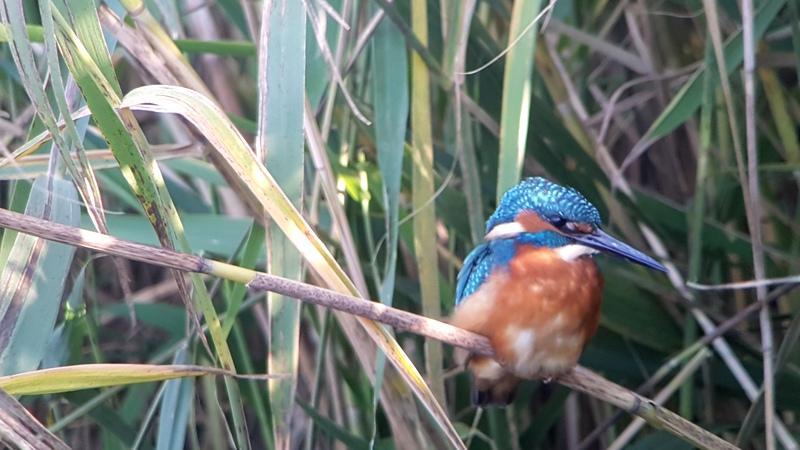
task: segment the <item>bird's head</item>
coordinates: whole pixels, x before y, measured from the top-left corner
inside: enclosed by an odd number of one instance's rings
[[[590,253],[605,252],[660,271],[666,271],[664,266],[652,258],[604,232],[600,227],[601,218],[598,210],[584,196],[574,189],[556,184],[540,177],[526,179],[510,189],[503,195],[497,208],[487,222],[486,233],[486,240],[523,236],[526,242],[561,250],[567,258]]]

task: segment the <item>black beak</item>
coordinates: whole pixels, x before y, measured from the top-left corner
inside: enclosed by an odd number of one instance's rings
[[[628,260],[641,265],[664,272],[668,270],[659,262],[625,243],[609,235],[599,228],[595,228],[594,232],[588,233],[569,233],[569,237],[582,244],[600,251],[608,253]]]

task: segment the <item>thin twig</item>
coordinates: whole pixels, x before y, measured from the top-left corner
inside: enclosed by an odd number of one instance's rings
[[[743,65],[745,104],[745,127],[747,158],[747,189],[744,188],[745,179],[741,179],[745,193],[750,205],[748,220],[752,243],[754,274],[757,280],[765,277],[763,238],[761,221],[762,211],[759,182],[756,124],[755,85],[754,74],[755,70],[754,13],[753,0],[742,0],[742,19],[744,54]],[[762,308],[759,317],[763,355],[763,383],[762,388],[764,400],[765,442],[767,450],[775,450],[775,403],[773,359],[773,331],[768,308]],[[766,286],[757,286],[756,295],[758,301],[763,300],[767,294]]]
[[[371,121],[367,119],[357,106],[355,101],[350,94],[348,87],[345,84],[336,61],[329,47],[324,33],[320,28],[318,23],[313,19],[313,14],[308,13],[312,18],[309,22],[313,31],[320,51],[330,70],[331,77],[338,87],[342,94],[344,99],[354,116],[366,125],[371,125]],[[304,0],[304,5],[307,11],[312,11],[313,6]]]
[[[343,78],[347,77],[354,66],[356,61],[366,46],[369,42],[377,27],[385,16],[384,10],[380,9],[374,14],[363,29],[358,37],[350,56],[346,64],[341,72]]]
[[[321,131],[323,140],[327,144],[333,118],[334,105],[336,104],[337,90],[337,84],[329,81],[329,88],[327,91],[322,112]],[[342,62],[344,55],[346,42],[348,41],[349,33],[345,33],[345,29],[340,29],[336,41],[334,60],[335,67],[341,67]],[[341,4],[341,17],[348,17],[353,6],[351,0],[344,0]],[[341,74],[342,78],[346,78],[346,74],[342,70]],[[317,20],[314,18],[309,15],[309,20]]]
[[[473,75],[482,71],[493,64],[507,54],[510,50],[514,48],[525,35],[532,30],[539,20],[543,18],[552,8],[555,4],[555,0],[551,0],[546,7],[542,9],[539,13],[509,44],[509,45],[493,58],[479,67],[465,72],[458,73],[458,75]]]
[[[776,278],[769,278],[730,283],[716,284],[703,284],[692,282],[687,282],[686,286],[692,289],[703,291],[720,290],[726,290],[747,289],[771,286],[772,285],[787,285],[800,284],[800,275],[789,276]]]
[[[489,340],[485,337],[436,320],[308,284],[271,275],[200,257],[122,240],[106,235],[40,219],[0,208],[0,227],[7,228],[46,239],[178,270],[208,274],[241,283],[247,283],[250,289],[271,291],[301,300],[381,322],[399,329],[408,331],[464,348],[473,353],[492,356],[493,351]],[[577,366],[557,379],[560,384],[602,400],[643,418],[654,427],[667,431],[701,448],[720,449],[735,449],[736,447],[705,430],[656,404],[651,400],[622,387],[581,366]]]
[[[317,0],[323,10],[336,22],[345,30],[350,31],[351,27],[347,22],[327,1],[323,0]],[[348,8],[343,8],[344,11]]]
[[[640,56],[605,40],[592,35],[584,31],[557,20],[552,20],[546,32],[557,35],[563,35],[568,37],[573,41],[587,46],[591,51],[605,56],[614,61],[615,61],[639,74],[650,74],[652,71],[643,60]]]

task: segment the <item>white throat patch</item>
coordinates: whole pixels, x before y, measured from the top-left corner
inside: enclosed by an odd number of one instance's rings
[[[560,247],[553,249],[559,256],[562,260],[567,261],[572,261],[584,255],[589,255],[594,254],[600,252],[597,250],[583,245],[577,244],[571,244]]]
[[[485,235],[485,240],[490,240],[511,237],[516,236],[526,231],[522,225],[515,221],[513,222],[502,223],[493,227],[490,232]]]

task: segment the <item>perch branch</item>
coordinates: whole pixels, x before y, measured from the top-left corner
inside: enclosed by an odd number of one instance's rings
[[[270,291],[296,299],[367,318],[406,331],[432,338],[463,348],[477,354],[492,356],[493,351],[488,338],[436,320],[304,283],[251,270],[197,256],[131,242],[90,231],[44,220],[0,208],[0,227],[11,229],[46,239],[182,271],[201,273],[247,284],[250,289]],[[648,399],[620,386],[581,366],[577,366],[557,379],[560,384],[611,404],[643,419],[653,427],[667,431],[701,448],[714,449],[735,449],[736,447]]]

